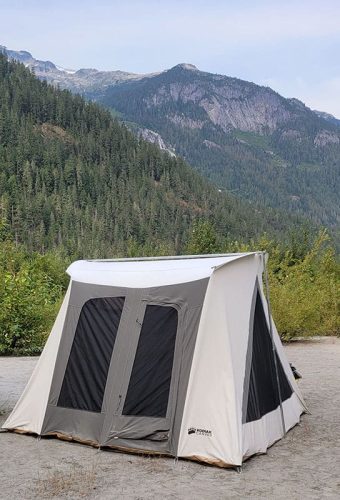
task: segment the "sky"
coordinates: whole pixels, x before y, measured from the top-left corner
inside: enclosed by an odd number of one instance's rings
[[[27,50],[37,59],[50,60],[61,67],[75,69],[90,67],[105,70],[119,69],[139,73],[161,71],[183,62],[194,64],[201,70],[236,77],[271,87],[285,97],[296,97],[312,108],[328,112],[340,118],[340,0],[139,0],[9,0],[0,0],[0,44],[14,50]]]

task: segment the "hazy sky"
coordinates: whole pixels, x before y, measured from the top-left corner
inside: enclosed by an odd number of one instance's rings
[[[340,0],[166,0],[96,0],[0,0],[0,43],[14,50],[29,50],[37,59],[48,60],[67,68],[93,67],[106,70],[119,69],[142,73],[167,69],[181,62],[188,62],[196,65],[199,69],[238,77],[271,87],[286,97],[297,97],[312,108],[329,112],[340,118]]]

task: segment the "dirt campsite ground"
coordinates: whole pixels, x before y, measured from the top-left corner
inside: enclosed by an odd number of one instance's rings
[[[1,474],[0,499],[62,498],[131,499],[220,499],[243,498],[282,499],[302,499],[340,498],[340,339],[325,338],[320,340],[298,342],[287,346],[286,350],[290,361],[294,363],[303,374],[300,384],[306,400],[312,414],[303,416],[300,424],[290,431],[285,438],[269,449],[268,454],[254,457],[245,463],[241,473],[202,465],[187,461],[178,461],[168,458],[152,458],[119,453],[99,451],[87,446],[50,439],[38,439],[34,437],[9,433],[0,433],[0,466]],[[2,423],[18,398],[36,363],[37,358],[0,358],[0,423]]]

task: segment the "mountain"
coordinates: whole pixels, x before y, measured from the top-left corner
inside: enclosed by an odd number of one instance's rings
[[[81,70],[71,73],[64,70],[35,70],[34,63],[43,69],[42,62],[29,63],[27,58],[25,64],[33,69],[38,77],[84,95],[87,99],[94,100],[102,104],[140,136],[183,158],[222,190],[231,192],[241,199],[259,205],[281,210],[286,213],[308,217],[315,223],[338,229],[340,220],[340,204],[338,194],[340,190],[340,130],[338,120],[330,115],[317,111],[312,111],[297,99],[286,99],[271,89],[235,78],[203,72],[190,64],[180,64],[169,70],[145,76],[122,72],[99,72],[95,70]],[[19,58],[14,51],[6,51],[11,58]]]
[[[109,87],[98,100],[103,104],[118,111],[123,119],[155,131],[182,156],[222,189],[232,190],[239,197],[289,212],[311,217],[315,222],[335,227],[339,226],[340,218],[339,194],[340,190],[340,129],[333,123],[317,115],[298,100],[284,98],[269,88],[260,86],[234,78],[202,72],[192,66],[180,65],[150,78]]]
[[[83,68],[78,70],[66,69],[56,65],[50,61],[43,61],[36,59],[28,51],[14,51],[0,45],[0,52],[4,53],[10,60],[15,60],[21,62],[35,74],[40,79],[44,80],[53,85],[58,86],[63,89],[68,89],[74,93],[85,94],[88,96],[92,95],[97,96],[102,94],[106,87],[125,81],[141,79],[149,75],[140,75],[119,70],[115,71],[101,71],[91,68]]]
[[[297,223],[296,219],[285,220],[280,213],[270,210],[261,211],[258,207],[241,201],[210,184],[181,159],[162,151],[156,146],[136,137],[122,124],[113,118],[110,112],[67,91],[61,91],[39,80],[21,63],[10,62],[4,55],[0,54],[0,237],[6,227],[17,243],[24,243],[29,250],[44,250],[59,248],[76,257],[99,257],[161,252],[178,253],[185,249],[192,223],[198,219],[213,223],[220,241],[237,239],[247,241],[264,233],[281,238]]]

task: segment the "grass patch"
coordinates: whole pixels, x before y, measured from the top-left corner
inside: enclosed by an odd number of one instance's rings
[[[235,130],[234,129],[233,134],[237,139],[244,141],[250,145],[252,146],[261,148],[265,150],[270,149],[270,142],[268,137],[266,136],[261,135],[249,132],[247,132],[239,130]]]
[[[74,465],[68,470],[53,470],[44,477],[37,479],[34,489],[34,494],[39,498],[55,498],[64,496],[79,497],[85,497],[87,496],[96,489],[96,481],[97,477],[96,468],[93,463],[92,466],[84,468],[80,466]]]

